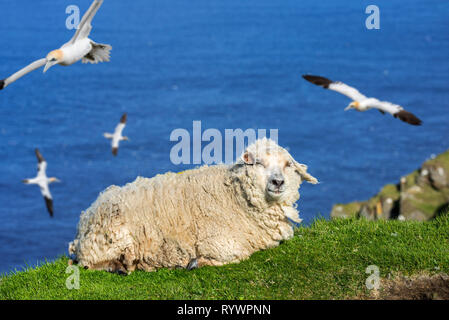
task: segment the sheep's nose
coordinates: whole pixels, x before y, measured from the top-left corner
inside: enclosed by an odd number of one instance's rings
[[[271,181],[272,184],[277,187],[281,187],[284,183],[284,181],[283,177],[279,176],[276,176],[272,178]]]

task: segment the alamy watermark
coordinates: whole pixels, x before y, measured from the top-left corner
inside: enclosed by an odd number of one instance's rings
[[[368,30],[376,29],[376,30],[380,29],[380,10],[378,6],[374,5],[370,5],[366,7],[365,12],[365,13],[370,15],[365,19],[365,25]]]
[[[70,274],[67,278],[65,283],[66,287],[69,291],[74,289],[79,290],[80,288],[80,271],[78,266],[73,265],[69,265],[66,269],[66,274]]]
[[[66,9],[66,14],[70,15],[66,18],[66,28],[69,30],[73,30],[78,28],[80,21],[80,10],[78,6],[76,5],[68,5]]]
[[[376,30],[380,29],[380,8],[376,5],[368,5],[365,10],[365,14],[369,14],[365,21],[365,25],[368,30],[376,29]],[[69,30],[77,29],[79,25],[80,21],[80,8],[76,5],[70,5],[66,7],[66,14],[70,15],[66,18],[66,28]]]
[[[202,125],[201,121],[193,121],[192,136],[188,130],[181,128],[176,129],[171,132],[170,141],[177,143],[171,148],[170,155],[170,159],[172,163],[176,165],[183,164],[205,164],[207,165],[225,163],[229,164],[234,162],[244,151],[246,147],[254,142],[258,139],[269,138],[278,144],[278,129],[240,129],[224,129],[224,139],[221,131],[217,129],[211,128],[202,131]],[[266,135],[269,131],[269,136]]]
[[[366,288],[370,290],[374,290],[372,289],[378,290],[380,286],[380,271],[378,266],[375,265],[371,265],[366,268],[365,273],[370,274],[367,278],[365,282]]]

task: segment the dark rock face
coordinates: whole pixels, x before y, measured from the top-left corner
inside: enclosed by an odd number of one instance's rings
[[[362,217],[370,220],[385,219],[416,220],[422,221],[431,219],[443,212],[448,210],[449,206],[449,150],[432,159],[427,161],[420,168],[408,175],[401,178],[399,184],[395,185],[387,185],[375,196],[367,201],[344,204],[339,204],[334,206],[331,213],[331,218],[344,217]]]

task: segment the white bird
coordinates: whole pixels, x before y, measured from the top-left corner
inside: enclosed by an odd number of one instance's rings
[[[102,4],[104,0],[95,0],[83,17],[73,38],[59,49],[50,52],[45,59],[41,59],[34,62],[4,80],[0,80],[0,90],[4,88],[29,73],[45,65],[44,74],[48,69],[57,64],[67,66],[74,64],[80,60],[84,63],[90,63],[95,64],[99,62],[108,62],[110,59],[110,52],[112,49],[111,45],[97,43],[88,38],[89,35],[92,29],[91,23],[95,15]]]
[[[117,125],[113,134],[109,133],[104,133],[104,137],[108,139],[112,139],[111,143],[112,149],[112,153],[115,157],[118,154],[119,142],[124,140],[129,141],[129,138],[125,136],[122,136],[122,133],[126,125],[127,118],[127,114],[126,113],[122,115],[122,116],[119,124]]]
[[[38,149],[35,149],[36,156],[38,160],[38,173],[36,177],[31,179],[27,179],[23,180],[23,183],[28,184],[34,184],[40,186],[41,193],[44,198],[48,211],[51,217],[53,217],[53,203],[52,196],[49,189],[49,184],[55,182],[59,182],[61,181],[54,177],[48,178],[46,174],[47,163],[41,154]]]
[[[323,77],[310,75],[303,75],[303,78],[314,84],[340,93],[352,99],[353,100],[344,110],[354,109],[358,111],[366,111],[373,108],[378,109],[383,114],[388,113],[401,120],[412,125],[421,125],[422,121],[413,114],[405,110],[401,106],[385,101],[380,101],[375,98],[369,98],[360,93],[358,90],[341,82],[335,82]]]

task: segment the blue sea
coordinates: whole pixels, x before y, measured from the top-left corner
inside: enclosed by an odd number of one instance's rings
[[[431,156],[449,148],[449,18],[449,2],[440,0],[401,0],[375,1],[380,10],[380,30],[368,30],[365,25],[367,7],[373,1],[249,0],[150,0],[108,1],[102,6],[93,22],[92,40],[113,45],[111,62],[94,65],[55,66],[45,74],[40,70],[28,75],[0,92],[0,272],[7,272],[53,259],[67,252],[67,244],[74,238],[81,211],[89,207],[101,191],[112,184],[123,185],[139,176],[151,177],[158,173],[189,169],[197,165],[174,165],[170,160],[170,151],[175,143],[170,141],[170,133],[179,127],[192,132],[193,121],[201,121],[202,129],[216,128],[224,134],[224,129],[279,129],[279,144],[287,148],[299,162],[307,164],[311,173],[322,182],[318,185],[302,185],[299,209],[307,225],[318,217],[328,217],[333,203],[367,199],[377,193],[384,184],[397,182],[401,176],[410,172]],[[73,31],[65,27],[67,5],[78,4],[83,14],[90,4],[90,0],[1,1],[0,8],[0,78],[5,77],[60,46],[72,37]],[[363,93],[400,104],[423,119],[423,127],[410,126],[390,116],[373,111],[365,113],[343,112],[349,101],[346,97],[314,86],[300,78],[305,73],[321,75],[356,86]],[[35,148],[39,148],[48,162],[47,175],[58,177],[63,182],[51,185],[56,216],[50,220],[38,187],[22,185],[21,180],[36,175]],[[118,157],[114,158],[102,133],[113,130],[123,112],[128,112],[128,125],[124,132],[132,140],[121,144]]]

